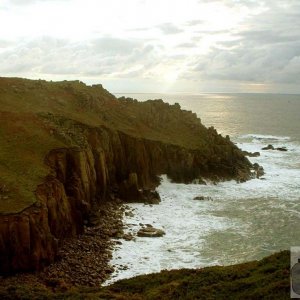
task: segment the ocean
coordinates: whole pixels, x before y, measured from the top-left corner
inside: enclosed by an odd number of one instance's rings
[[[256,162],[263,166],[266,174],[260,179],[254,179],[244,183],[223,182],[216,185],[178,184],[171,183],[166,176],[162,176],[162,181],[158,189],[162,201],[159,205],[129,204],[134,215],[123,217],[127,232],[136,233],[140,227],[140,223],[152,225],[165,231],[166,235],[159,238],[138,237],[133,241],[124,241],[114,249],[111,264],[116,266],[116,270],[106,284],[125,278],[148,273],[158,272],[164,269],[196,268],[214,265],[228,265],[258,259],[280,250],[288,249],[292,246],[300,246],[299,224],[300,218],[300,95],[258,94],[203,94],[199,95],[181,94],[116,94],[116,96],[127,96],[143,101],[149,99],[161,99],[172,104],[178,102],[182,108],[196,113],[205,126],[214,126],[221,135],[230,135],[232,141],[244,150],[262,153],[259,157],[249,158],[252,163]],[[260,150],[269,144],[278,147],[286,147],[289,151]],[[192,200],[197,196],[209,197],[205,200]]]

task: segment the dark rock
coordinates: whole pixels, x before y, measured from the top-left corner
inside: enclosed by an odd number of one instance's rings
[[[288,151],[286,147],[280,147],[276,148],[276,150],[281,151]]]
[[[134,217],[134,215],[130,210],[129,212],[125,212],[125,216],[132,217]]]
[[[273,145],[269,144],[268,146],[262,148],[262,150],[274,150],[275,149]]]
[[[166,234],[165,233],[162,229],[157,229],[153,227],[146,227],[142,228],[138,231],[137,236],[142,237],[161,237]]]
[[[133,240],[134,238],[135,237],[131,234],[124,234],[123,237],[124,240],[129,241]]]
[[[212,200],[212,198],[208,196],[197,196],[192,199],[194,200]]]
[[[129,202],[141,202],[143,201],[143,197],[142,192],[139,188],[138,185],[138,178],[136,173],[130,173],[127,180],[125,180],[121,183],[119,192],[122,199]]]
[[[148,204],[159,204],[161,200],[160,197],[159,193],[157,191],[149,190],[143,190],[143,194],[144,202]]]
[[[253,152],[243,151],[243,153],[245,156],[252,157],[256,157],[260,156],[260,153],[258,152]]]
[[[253,166],[254,172],[255,170],[256,178],[259,178],[265,174],[263,167],[256,163],[254,163]]]

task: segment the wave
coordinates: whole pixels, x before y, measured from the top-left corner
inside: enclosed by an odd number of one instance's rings
[[[271,135],[253,134],[247,134],[239,137],[239,139],[251,139],[258,140],[263,141],[261,140],[274,141],[288,141],[292,139],[288,136],[277,136]]]
[[[116,280],[172,268],[194,268],[216,264],[231,264],[259,258],[281,249],[287,249],[292,244],[300,244],[300,238],[296,229],[299,223],[300,209],[300,199],[299,195],[300,185],[300,146],[299,141],[293,142],[290,137],[258,134],[248,134],[240,137],[238,145],[241,149],[253,152],[258,151],[262,154],[258,157],[250,157],[251,162],[256,162],[263,166],[265,170],[264,180],[255,179],[239,184],[234,181],[222,182],[216,185],[179,184],[173,183],[164,175],[158,190],[162,200],[160,204],[151,206],[139,203],[129,204],[134,216],[124,216],[125,231],[135,235],[141,224],[151,224],[155,227],[165,230],[166,236],[155,239],[150,239],[137,237],[135,241],[123,241],[119,248],[114,250],[112,262],[118,270],[106,284],[110,284]],[[274,151],[260,151],[263,146],[269,143],[287,146],[288,152]],[[192,199],[199,195],[211,200],[196,201]]]

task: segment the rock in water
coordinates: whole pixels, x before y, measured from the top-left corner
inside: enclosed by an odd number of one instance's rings
[[[280,147],[276,148],[276,150],[281,151],[288,151],[286,147]]]
[[[142,237],[161,237],[166,234],[165,233],[162,229],[159,229],[152,227],[149,226],[147,227],[142,228],[138,231],[137,236]]]
[[[208,196],[207,197],[205,196],[197,196],[192,199],[194,200],[212,200],[212,198]]]
[[[256,157],[260,156],[260,153],[258,152],[253,152],[243,151],[243,154],[246,156],[252,157]]]
[[[270,144],[267,146],[262,148],[262,150],[275,150],[274,146]]]
[[[253,167],[256,173],[256,178],[259,178],[265,174],[263,167],[256,163],[255,164],[254,162]]]

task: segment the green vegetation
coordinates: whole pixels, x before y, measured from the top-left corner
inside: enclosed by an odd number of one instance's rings
[[[107,91],[101,85],[87,86],[79,81],[48,82],[41,80],[36,81],[16,78],[0,78],[0,214],[6,214],[20,212],[36,201],[34,193],[38,184],[42,183],[49,170],[44,162],[46,154],[52,149],[61,147],[76,146],[84,147],[86,138],[80,129],[80,125],[94,127],[103,126],[126,133],[131,135],[178,145],[189,148],[207,147],[207,138],[206,130],[196,115],[186,111],[181,111],[179,104],[171,106],[159,100],[140,103],[135,100],[126,98],[118,99]],[[201,136],[198,140],[194,136]]]
[[[272,255],[259,261],[255,261],[237,265],[222,267],[218,266],[192,270],[185,269],[181,270],[163,271],[160,273],[140,276],[130,279],[120,281],[110,286],[103,288],[80,288],[62,291],[66,287],[61,284],[56,283],[56,287],[52,287],[52,291],[43,286],[33,285],[28,283],[4,285],[0,285],[0,299],[118,299],[122,300],[159,299],[251,299],[289,299],[289,261],[290,257],[288,251],[283,251]]]
[[[45,177],[49,172],[49,170],[44,163],[44,158],[50,149],[60,147],[64,145],[49,135],[40,120],[32,114],[24,114],[0,112],[0,188],[0,213],[11,213],[20,211],[36,201],[34,192],[38,184],[42,182]]]

